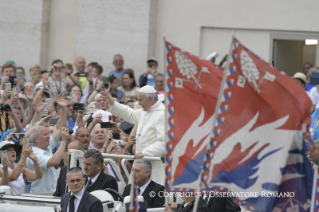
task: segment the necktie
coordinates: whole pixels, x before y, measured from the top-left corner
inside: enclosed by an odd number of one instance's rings
[[[93,181],[89,180],[87,186],[86,185],[86,189],[87,191],[90,186],[91,186],[92,182]]]
[[[75,196],[73,195],[71,195],[69,202],[69,212],[75,212],[75,208],[74,203]]]
[[[140,192],[140,188],[137,188],[138,194],[139,196]]]

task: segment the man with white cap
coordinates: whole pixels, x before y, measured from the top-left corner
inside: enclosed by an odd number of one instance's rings
[[[111,106],[111,110],[110,110],[113,114],[117,115],[126,121],[133,124],[138,125],[136,133],[136,150],[135,159],[143,158],[145,156],[161,157],[166,151],[165,146],[165,109],[164,104],[160,101],[158,99],[156,90],[152,86],[146,85],[140,89],[137,95],[138,102],[142,109],[134,110],[128,106],[115,102],[110,94],[104,91],[100,93],[105,97],[105,98]],[[152,176],[152,180],[160,184],[164,184],[164,164],[160,161],[153,161],[152,164],[153,170]]]
[[[217,56],[218,57],[219,56],[217,52],[215,52],[211,53],[211,54],[207,56],[206,60],[207,60],[213,63],[214,65],[216,61]]]

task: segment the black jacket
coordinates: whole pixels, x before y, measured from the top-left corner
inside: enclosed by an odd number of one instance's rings
[[[195,202],[196,199],[195,199],[189,203],[184,209],[184,206],[185,202],[182,203],[184,204],[178,204],[178,206],[176,210],[176,212],[193,212],[193,209]],[[208,209],[205,202],[201,197],[199,200],[198,207],[196,211],[199,212],[208,212],[212,210],[208,210]],[[215,211],[218,212],[222,212],[220,211]]]
[[[103,207],[101,201],[94,196],[89,193],[90,192],[84,191],[84,193],[80,202],[78,208],[77,212],[103,212]],[[66,212],[67,210],[69,198],[71,194],[71,192],[64,194],[62,198],[61,199],[61,204],[62,212]]]
[[[65,166],[61,168],[59,176],[57,182],[56,190],[53,195],[53,196],[57,196],[60,197],[64,195],[65,193],[66,186],[66,182],[67,166]]]
[[[87,190],[89,192],[91,192],[97,190],[103,190],[107,188],[113,189],[114,190],[118,192],[118,185],[116,179],[112,176],[106,174],[102,172],[101,172],[97,179]],[[113,197],[115,201],[116,200],[118,199],[117,195],[110,193]],[[86,183],[87,185],[87,181],[86,179]]]
[[[209,209],[209,211],[227,212],[236,212],[241,211],[241,208],[237,205],[235,204],[231,198],[227,197],[211,197],[208,201],[207,206]]]
[[[164,186],[160,185],[153,181],[151,181],[142,194],[142,195],[144,198],[144,202],[147,202],[148,206],[146,207],[151,208],[163,207],[164,203],[165,205],[164,190]],[[131,186],[130,184],[126,186],[123,193],[123,197],[128,196],[130,196],[130,192]],[[152,194],[154,194],[155,191],[155,195],[156,196],[152,197],[149,195],[152,190]]]

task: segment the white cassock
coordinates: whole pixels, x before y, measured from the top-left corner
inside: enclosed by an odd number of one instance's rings
[[[143,109],[134,110],[128,106],[114,102],[111,108],[110,112],[120,117],[126,121],[133,124],[138,125],[136,133],[136,153],[142,152],[144,156],[161,157],[165,154],[166,150],[165,145],[165,108],[164,104],[158,101],[147,111],[143,111]],[[152,170],[151,179],[156,182],[160,184],[164,185],[165,177],[165,164],[161,161],[150,161],[152,165]]]

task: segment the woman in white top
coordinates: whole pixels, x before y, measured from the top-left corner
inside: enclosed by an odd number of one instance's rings
[[[123,86],[119,86],[118,89],[118,90],[123,91],[125,95],[124,94],[125,101],[126,103],[129,99],[130,100],[136,101],[137,100],[136,96],[138,91],[139,91],[139,86],[138,88],[135,79],[133,70],[129,69],[128,69],[123,73],[122,78],[122,80]]]
[[[9,163],[8,165],[9,177],[9,186],[13,195],[24,193],[25,185],[25,181],[23,180],[33,181],[37,179],[42,178],[43,173],[41,169],[36,156],[33,152],[29,144],[25,145],[22,150],[22,146],[14,143],[10,141],[2,141],[0,144],[0,150],[7,150],[7,155]],[[35,167],[35,171],[32,171],[24,167],[27,157],[33,160]],[[21,153],[21,149],[22,153],[20,161],[17,163],[15,163],[17,156]],[[3,175],[3,167],[0,163],[0,177],[4,176]]]

